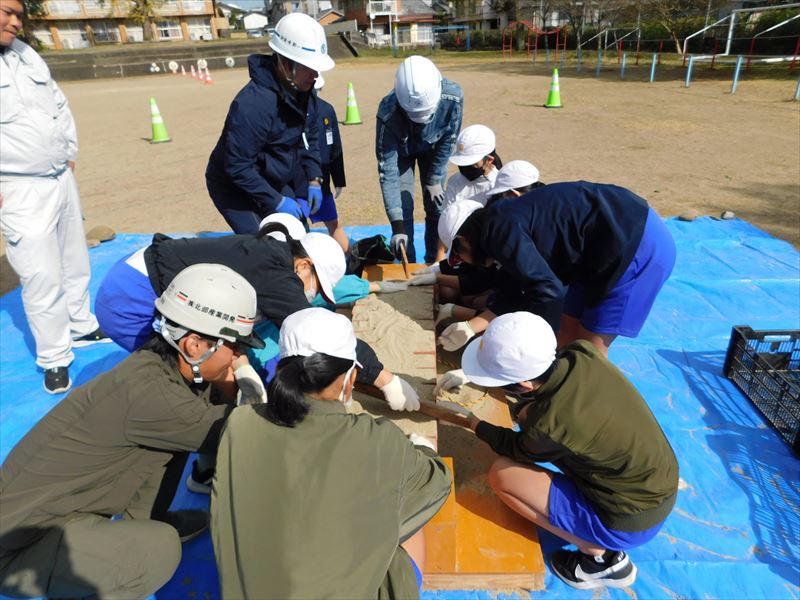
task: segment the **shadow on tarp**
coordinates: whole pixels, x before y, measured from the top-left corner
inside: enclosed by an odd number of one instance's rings
[[[678,248],[678,261],[638,339],[618,339],[611,348],[610,358],[641,391],[672,444],[680,465],[680,490],[676,507],[655,539],[630,553],[640,572],[631,590],[577,591],[547,572],[543,592],[423,591],[424,600],[524,598],[700,598],[798,598],[798,529],[800,464],[747,399],[722,377],[721,368],[732,325],[748,324],[755,329],[800,329],[800,256],[790,244],[774,238],[743,221],[703,218],[690,222],[666,220]],[[30,334],[17,288],[0,299],[0,458],[4,458],[20,438],[64,396],[48,396],[42,389],[42,373],[35,365]],[[220,596],[210,534],[205,534],[183,546],[184,557],[173,579],[157,595],[161,598],[217,600]],[[152,234],[119,234],[115,240],[89,250],[93,275],[89,291],[93,298],[102,279],[113,264],[151,241]],[[112,343],[80,349],[70,370],[77,384],[82,383],[125,358],[126,353]],[[180,484],[172,508],[207,508],[209,497],[190,492]],[[354,240],[380,233],[390,237],[389,226],[346,227]],[[540,531],[540,539],[545,558],[564,545],[560,539]],[[422,256],[423,225],[415,229],[418,255]]]

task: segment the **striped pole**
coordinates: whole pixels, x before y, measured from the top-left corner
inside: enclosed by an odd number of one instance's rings
[[[685,82],[685,86],[687,89],[690,85],[691,77],[694,61],[694,56],[690,56],[688,60],[688,64]]]
[[[652,61],[650,73],[650,83],[653,83],[655,80],[656,67],[658,58],[658,53],[654,53],[652,59]]]
[[[737,59],[731,90],[730,94],[735,94],[738,84],[741,69],[744,59],[744,57],[740,55]]]
[[[621,61],[620,74],[620,79],[624,81],[625,75],[627,53],[623,52]]]

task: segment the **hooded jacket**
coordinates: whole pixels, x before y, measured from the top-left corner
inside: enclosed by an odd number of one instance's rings
[[[227,198],[248,198],[261,212],[272,213],[285,195],[294,195],[291,186],[293,173],[301,166],[309,178],[322,177],[319,158],[316,97],[313,92],[298,92],[296,97],[277,80],[275,55],[251,55],[248,59],[251,80],[236,96],[230,107],[221,136],[210,156],[206,172],[207,179],[215,181]],[[225,203],[226,198],[213,198],[218,203]]]

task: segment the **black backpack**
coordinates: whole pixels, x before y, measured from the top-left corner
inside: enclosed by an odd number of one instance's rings
[[[383,235],[379,234],[374,236],[368,237],[351,244],[347,262],[346,274],[354,274],[360,276],[364,267],[367,265],[393,263],[395,258],[389,246],[387,239]]]

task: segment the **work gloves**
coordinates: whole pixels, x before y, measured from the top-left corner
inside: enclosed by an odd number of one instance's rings
[[[456,305],[452,303],[440,304],[435,321],[435,325],[438,325],[442,321],[453,317],[454,310]]]
[[[302,221],[305,219],[300,205],[292,198],[284,196],[274,211],[291,215]]]
[[[408,238],[407,234],[403,233],[393,234],[390,242],[390,246],[392,251],[396,258],[400,258],[402,256],[400,247],[402,243],[403,247],[407,247],[408,242]]]
[[[445,329],[439,337],[438,342],[445,351],[456,351],[467,343],[476,333],[470,325],[468,321],[461,321],[452,324]]]
[[[425,188],[431,199],[437,207],[442,207],[444,200],[444,190],[441,184],[435,184],[433,185],[426,185]]]
[[[377,284],[379,288],[380,293],[393,293],[407,290],[409,282],[405,281],[378,281]]]
[[[408,284],[414,286],[425,285],[432,285],[436,283],[438,274],[439,275],[441,271],[438,263],[412,273],[412,278]]]
[[[444,390],[458,390],[461,386],[466,384],[469,382],[462,369],[448,371],[442,375],[438,380],[434,388],[434,397],[437,397],[440,392]]]
[[[390,407],[396,411],[417,411],[420,407],[419,397],[410,384],[396,375],[393,376],[389,383],[380,388],[384,395]]]
[[[335,187],[334,189],[335,193],[334,198],[337,199],[339,198],[343,191],[343,187]]]
[[[308,186],[308,200],[311,214],[316,214],[321,206],[323,197],[321,187],[318,185],[314,185],[312,184]]]

